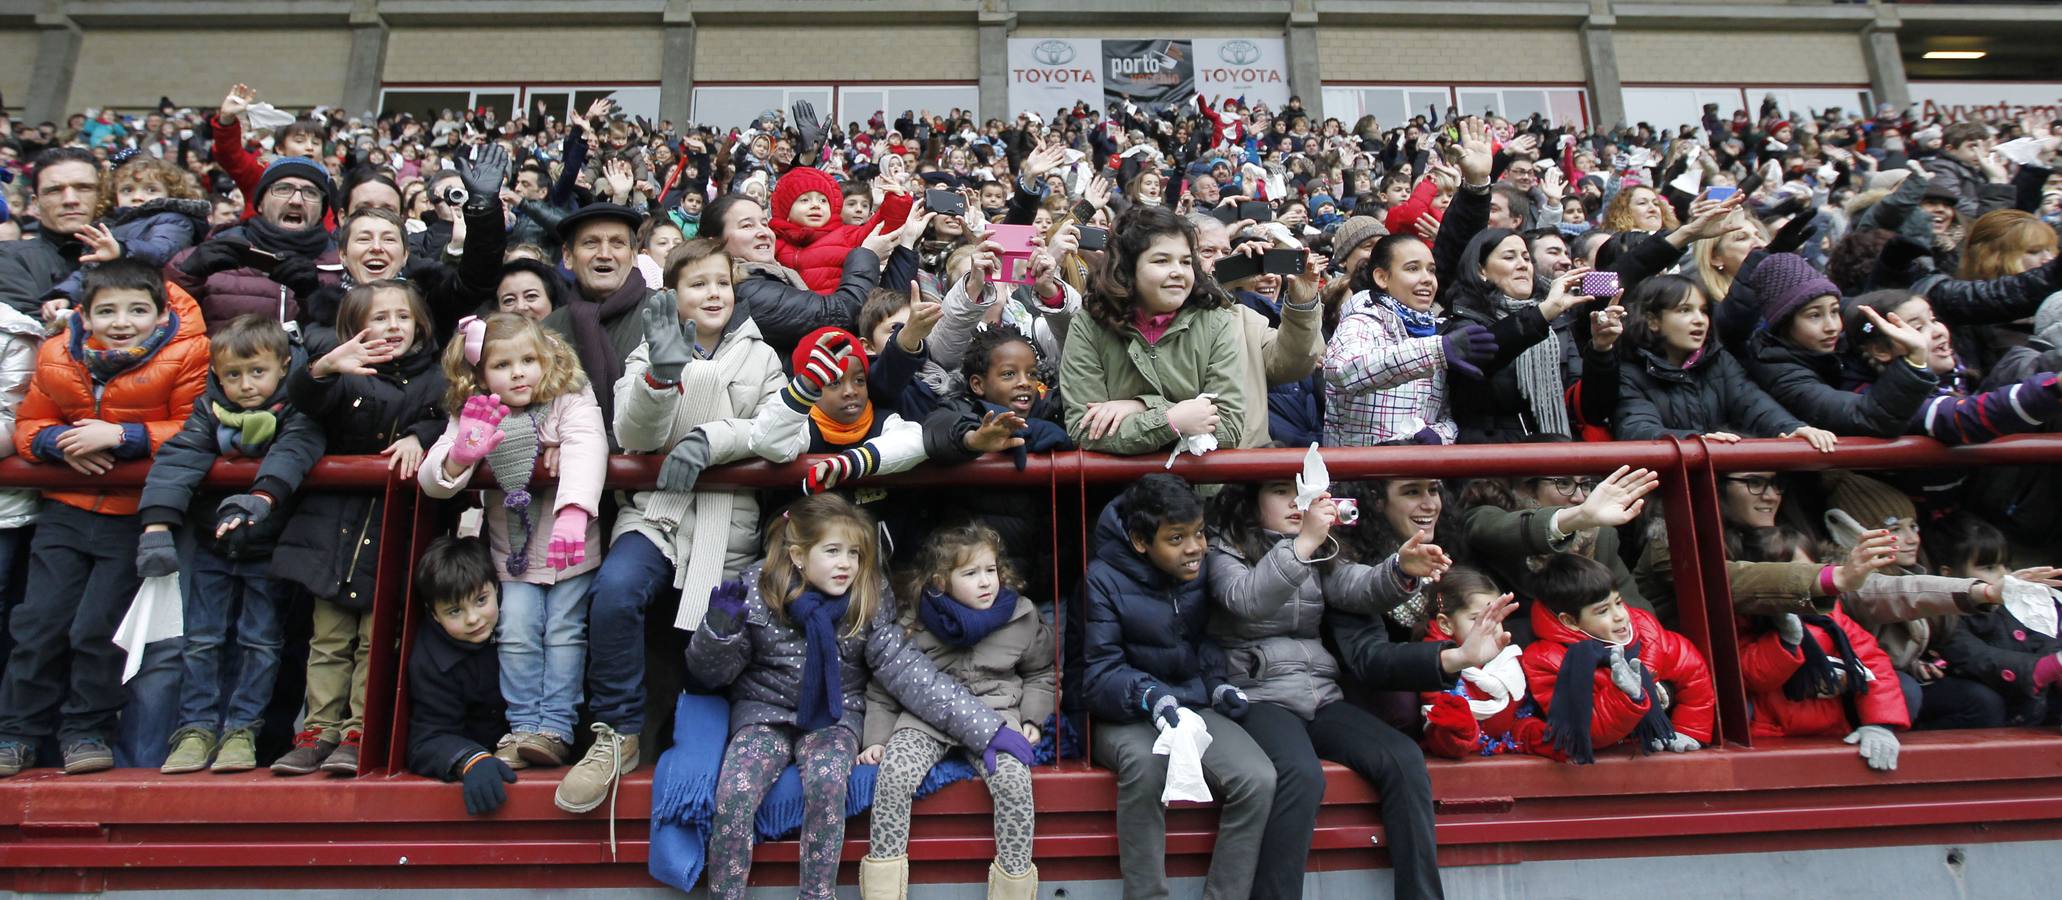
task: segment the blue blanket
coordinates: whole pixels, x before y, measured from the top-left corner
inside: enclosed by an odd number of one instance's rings
[[[715,806],[714,790],[729,735],[729,705],[723,697],[684,693],[677,702],[674,724],[674,744],[660,758],[653,776],[649,871],[654,878],[685,891],[692,891],[706,864],[706,844]],[[790,764],[763,800],[754,822],[758,841],[775,840],[799,830],[804,815],[804,797],[797,770]],[[954,753],[934,767],[916,791],[918,799],[949,785],[977,777],[976,767],[961,754]],[[848,818],[870,809],[878,766],[855,765],[848,780],[846,814]],[[1043,736],[1035,754],[1040,762],[1051,761],[1052,737]]]

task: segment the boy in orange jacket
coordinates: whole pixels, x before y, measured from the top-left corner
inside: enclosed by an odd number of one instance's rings
[[[31,543],[27,592],[11,623],[16,642],[0,685],[0,777],[34,765],[34,746],[54,733],[58,736],[67,775],[112,768],[110,742],[125,698],[121,678],[124,655],[111,638],[142,583],[136,569],[140,490],[45,490],[46,503]],[[43,342],[28,393],[18,408],[15,442],[20,455],[34,462],[63,463],[86,477],[106,474],[117,462],[149,458],[160,444],[178,432],[206,385],[210,353],[200,309],[187,294],[166,285],[156,267],[126,258],[101,264],[87,274],[67,332]]]
[[[1614,587],[1614,577],[1607,567],[1585,557],[1562,553],[1551,556],[1533,580],[1535,601],[1531,614],[1537,639],[1525,649],[1522,662],[1530,690],[1539,706],[1547,710],[1547,739],[1578,765],[1594,762],[1594,748],[1608,747],[1634,737],[1644,751],[1690,752],[1712,739],[1716,693],[1706,662],[1686,637],[1664,630],[1652,614],[1626,605]]]

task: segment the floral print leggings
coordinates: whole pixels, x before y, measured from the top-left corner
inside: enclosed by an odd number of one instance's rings
[[[907,854],[911,808],[916,790],[933,767],[954,749],[944,742],[910,727],[895,731],[886,746],[876,783],[871,821],[869,858],[890,859]],[[1019,877],[1030,870],[1033,860],[1034,809],[1031,771],[1013,756],[997,753],[997,772],[983,775],[993,799],[996,861],[1007,874]],[[976,771],[983,771],[981,760],[975,759]]]
[[[712,898],[735,900],[746,897],[754,843],[754,820],[761,802],[792,758],[800,773],[806,807],[800,835],[799,896],[811,900],[834,897],[844,840],[847,779],[855,760],[857,739],[851,731],[836,724],[808,733],[786,726],[760,724],[747,726],[732,736],[725,753],[717,784],[717,799],[707,856],[707,880]]]

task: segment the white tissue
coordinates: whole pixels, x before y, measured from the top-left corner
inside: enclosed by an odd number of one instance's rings
[[[1185,451],[1199,457],[1218,448],[1219,444],[1214,434],[1179,435],[1177,431],[1177,441],[1163,467],[1170,469],[1178,457]],[[1213,393],[1202,393],[1198,398],[1215,401],[1217,395]]]
[[[1183,709],[1177,709],[1177,726],[1162,729],[1153,746],[1153,754],[1168,756],[1165,784],[1161,800],[1164,804],[1177,801],[1209,802],[1212,798],[1204,776],[1202,757],[1213,741],[1206,724],[1199,714]]]
[[[1330,483],[1328,469],[1320,453],[1319,444],[1314,442],[1310,447],[1305,457],[1302,470],[1295,478],[1297,493],[1295,500],[1296,507],[1299,511],[1305,510],[1329,489]]]
[[[2051,638],[2056,636],[2058,629],[2055,594],[2051,588],[2008,575],[2001,584],[2002,604],[2011,615],[2028,628]]]
[[[127,654],[121,679],[125,683],[139,671],[146,647],[152,642],[183,635],[183,611],[179,577],[175,574],[144,579],[133,601],[113,637],[113,642]]]
[[[279,109],[266,102],[256,102],[248,105],[245,111],[245,117],[253,129],[276,129],[293,123],[297,119],[293,114]]]

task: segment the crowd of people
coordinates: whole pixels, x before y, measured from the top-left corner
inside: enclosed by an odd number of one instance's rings
[[[1610,750],[1693,753],[1715,737],[1710,661],[1681,634],[1652,471],[1457,481],[1404,477],[1331,484],[1297,474],[1203,490],[1165,473],[1137,480],[1096,511],[1082,580],[1054,584],[1038,498],[999,488],[941,498],[873,479],[912,468],[1065,450],[1204,457],[1251,448],[1639,440],[1672,436],[1800,441],[1829,453],[1844,439],[1926,435],[1956,445],[2062,423],[2062,280],[2053,122],[1931,123],[1895,111],[1684,110],[1689,123],[1607,128],[1454,111],[1390,124],[1216,97],[1149,111],[1127,103],[984,121],[961,109],[828,123],[806,102],[727,130],[623,117],[605,99],[572,116],[280,114],[239,83],[212,110],[90,111],[61,124],[0,121],[0,389],[11,454],[92,477],[150,459],[145,486],[0,491],[0,565],[9,635],[0,680],[0,777],[34,767],[352,775],[359,771],[376,566],[385,540],[381,497],[303,483],[323,455],[375,455],[444,506],[412,576],[422,624],[408,659],[410,768],[462,786],[468,813],[492,814],[522,771],[560,767],[556,805],[584,814],[669,743],[673,697],[718,694],[730,704],[706,851],[715,895],[744,896],[759,804],[790,762],[802,781],[801,894],[830,897],[844,841],[847,779],[855,765],[879,765],[862,896],[904,895],[911,797],[939,761],[964,753],[996,800],[991,897],[1034,897],[1032,764],[1073,747],[1114,772],[1125,896],[1166,896],[1163,796],[1205,783],[1222,808],[1205,896],[1298,897],[1324,783],[1320,760],[1340,762],[1376,783],[1400,897],[1441,896],[1425,758],[1525,754],[1581,765]],[[1903,730],[2056,724],[2062,658],[2054,542],[2062,485],[2045,467],[1974,471],[1725,475],[1724,538],[1755,735],[1844,738],[1870,769],[1894,770]],[[176,584],[181,626],[127,683],[116,626],[161,579]],[[807,458],[799,492],[700,484],[709,466]],[[606,490],[611,454],[663,456],[653,490]],[[248,485],[211,487],[214,461],[258,459]]]

